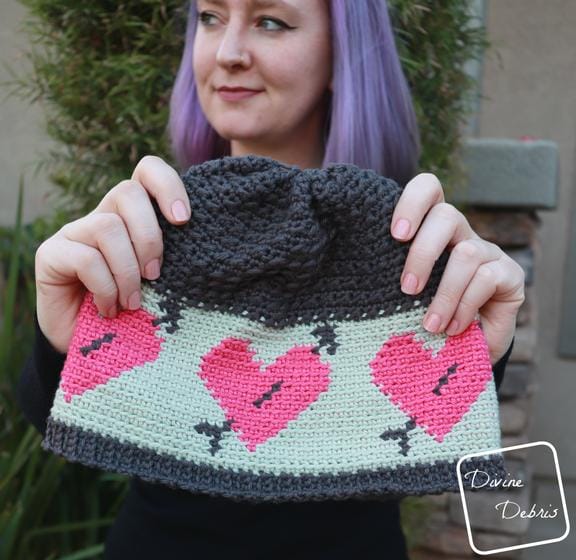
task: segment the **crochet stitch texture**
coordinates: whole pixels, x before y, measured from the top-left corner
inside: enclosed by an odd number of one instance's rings
[[[170,225],[153,203],[165,242],[161,275],[156,281],[143,280],[141,309],[124,311],[113,319],[100,317],[89,292],[82,305],[41,446],[72,461],[176,487],[238,500],[292,501],[370,497],[384,499],[459,490],[455,464],[461,456],[500,447],[499,411],[487,345],[477,319],[460,336],[430,335],[420,323],[435,292],[449,256],[445,251],[435,265],[424,291],[413,297],[400,291],[400,277],[410,245],[392,239],[389,224],[402,188],[377,173],[348,164],[332,164],[324,169],[303,169],[253,155],[212,160],[192,167],[182,177],[193,209],[190,221],[181,226]],[[478,469],[493,477],[506,478],[502,455],[488,454],[463,461],[462,474]]]

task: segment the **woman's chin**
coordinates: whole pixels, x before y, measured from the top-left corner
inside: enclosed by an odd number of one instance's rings
[[[261,131],[257,131],[253,128],[249,129],[244,126],[240,127],[219,127],[215,129],[221,137],[228,141],[256,141],[262,138],[262,134]]]

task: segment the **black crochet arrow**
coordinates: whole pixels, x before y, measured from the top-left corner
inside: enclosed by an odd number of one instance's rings
[[[209,442],[211,447],[209,452],[214,456],[218,450],[222,448],[219,443],[222,438],[223,433],[231,430],[231,425],[235,420],[227,420],[220,426],[215,424],[211,424],[205,421],[198,424],[194,427],[198,433],[204,434],[211,437]]]
[[[319,338],[319,342],[318,346],[312,349],[312,353],[318,354],[320,349],[326,345],[328,354],[333,355],[336,353],[336,348],[340,345],[336,341],[336,334],[334,328],[334,326],[326,322],[322,325],[318,325],[311,333],[315,337]]]
[[[265,393],[259,398],[252,403],[259,409],[266,400],[271,400],[274,393],[280,390],[280,388],[283,382],[284,381],[280,380],[272,385],[270,390]]]
[[[400,453],[406,456],[410,448],[408,432],[416,427],[416,423],[414,419],[410,418],[406,423],[404,428],[397,429],[393,430],[388,430],[380,435],[383,440],[394,439],[399,439]]]
[[[455,374],[459,364],[456,363],[448,368],[447,373],[440,377],[439,381],[437,385],[432,392],[438,396],[441,396],[440,390],[442,386],[449,382],[449,376]]]
[[[98,350],[102,345],[102,344],[111,342],[115,336],[118,336],[114,333],[106,333],[103,337],[93,340],[90,345],[81,347],[80,351],[84,357],[88,355],[91,351]]]

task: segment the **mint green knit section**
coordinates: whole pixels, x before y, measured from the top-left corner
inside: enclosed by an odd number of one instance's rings
[[[410,450],[406,457],[400,454],[398,440],[384,440],[379,436],[386,430],[403,428],[409,417],[373,384],[369,364],[386,340],[394,335],[416,330],[416,337],[435,352],[444,345],[445,336],[428,334],[420,325],[426,309],[416,305],[413,311],[389,317],[359,321],[339,321],[333,323],[338,344],[335,355],[327,354],[325,346],[321,347],[320,360],[330,364],[330,385],[314,402],[274,436],[250,452],[234,430],[223,432],[219,450],[214,456],[210,452],[210,437],[194,429],[201,422],[222,426],[227,416],[199,376],[201,358],[224,339],[232,337],[249,339],[258,359],[269,365],[295,345],[318,345],[318,338],[312,334],[317,324],[304,324],[282,329],[269,328],[240,316],[194,308],[184,309],[175,334],[168,334],[162,324],[158,335],[165,339],[159,357],[155,362],[136,367],[79,396],[74,396],[70,403],[65,402],[62,390],[58,388],[51,414],[56,420],[197,464],[254,472],[302,474],[353,472],[359,469],[375,469],[443,460],[454,461],[466,454],[500,447],[499,413],[494,383],[490,380],[478,398],[442,442],[438,442],[419,426],[409,432]],[[156,295],[144,285],[143,307],[157,316],[161,315]]]

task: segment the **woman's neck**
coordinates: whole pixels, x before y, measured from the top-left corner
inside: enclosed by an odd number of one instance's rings
[[[323,163],[323,149],[313,151],[308,149],[303,151],[295,149],[292,147],[282,148],[284,147],[265,146],[240,142],[232,141],[231,148],[231,156],[241,156],[250,154],[268,157],[272,158],[282,163],[297,166],[302,169],[311,168],[321,168]]]
[[[320,111],[310,116],[303,125],[289,135],[281,138],[266,138],[231,140],[231,156],[258,155],[268,157],[289,165],[296,165],[302,169],[309,168],[322,168],[325,150],[325,140],[323,128],[324,116]]]

